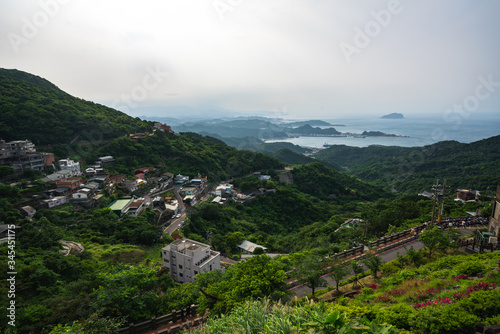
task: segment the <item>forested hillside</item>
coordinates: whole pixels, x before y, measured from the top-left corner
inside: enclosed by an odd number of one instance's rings
[[[108,139],[134,132],[152,131],[151,123],[135,119],[121,112],[93,102],[83,100],[72,96],[62,91],[46,80],[24,72],[13,70],[0,69],[0,138],[7,140],[29,139],[36,145],[59,144],[68,143],[75,139],[98,141],[104,139]]]
[[[361,148],[336,145],[315,154],[316,159],[327,161],[345,167],[347,171],[363,180],[404,193],[416,193],[430,189],[431,184],[435,184],[437,177],[441,180],[445,179],[451,189],[464,188],[479,189],[484,190],[500,183],[500,135],[468,144],[449,141],[426,146],[409,148],[376,146]]]
[[[275,159],[263,154],[246,151],[239,151],[214,138],[206,137],[193,133],[172,134],[168,136],[158,131],[153,135],[134,141],[125,137],[117,139],[100,151],[89,156],[88,161],[92,162],[100,155],[111,155],[115,157],[115,161],[108,170],[118,173],[132,173],[134,168],[143,167],[147,165],[157,166],[161,165],[164,170],[175,174],[179,173],[193,177],[199,173],[204,176],[208,176],[211,182],[224,180],[258,171],[272,171],[276,169],[283,168],[283,164]]]

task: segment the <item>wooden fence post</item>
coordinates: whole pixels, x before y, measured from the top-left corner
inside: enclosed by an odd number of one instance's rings
[[[177,317],[176,310],[172,310],[171,315],[172,313],[172,323],[176,323],[177,321]]]

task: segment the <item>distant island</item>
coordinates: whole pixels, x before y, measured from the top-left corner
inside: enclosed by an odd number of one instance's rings
[[[307,124],[297,128],[288,130],[286,134],[293,136],[340,136],[343,134],[334,128],[332,127],[324,129],[322,129],[318,127],[312,127],[311,125]]]
[[[364,131],[362,134],[362,136],[367,137],[404,137],[408,138],[408,136],[399,135],[393,134],[387,134],[383,132],[379,131]]]
[[[298,121],[285,124],[285,126],[298,127],[305,125],[316,126],[344,126],[346,125],[338,124],[331,124],[327,122],[320,120],[308,120],[306,121]]]
[[[388,114],[381,117],[383,119],[404,119],[404,118],[403,114],[399,113],[390,113],[392,114]]]

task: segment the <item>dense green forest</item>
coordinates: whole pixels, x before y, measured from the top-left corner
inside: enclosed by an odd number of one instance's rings
[[[8,140],[30,139],[35,145],[43,145],[68,143],[77,137],[81,139],[94,142],[112,138],[134,132],[143,132],[152,130],[151,124],[129,116],[123,113],[108,107],[74,97],[60,90],[56,86],[45,80],[27,73],[15,70],[0,69],[0,138]]]
[[[115,157],[115,162],[107,168],[111,172],[128,174],[133,173],[134,168],[149,166],[160,166],[164,171],[194,177],[199,173],[203,176],[208,176],[211,182],[217,182],[259,171],[268,172],[285,167],[282,163],[264,154],[247,151],[239,151],[225,144],[216,138],[206,137],[193,133],[172,134],[168,136],[161,132],[157,132],[153,135],[143,138],[137,142],[127,138],[118,138],[96,153],[90,155],[87,159],[91,164],[99,155],[111,155]]]
[[[485,190],[489,188],[493,191],[496,185],[500,183],[500,149],[500,135],[468,144],[459,143],[454,141],[440,142],[429,146],[408,148],[400,147],[372,146],[364,148],[350,147],[342,145],[336,145],[324,150],[319,151],[315,156],[318,160],[322,160],[337,164],[345,168],[347,172],[361,179],[401,193],[418,193],[428,189],[438,180],[446,179],[447,184],[453,189],[462,188]]]

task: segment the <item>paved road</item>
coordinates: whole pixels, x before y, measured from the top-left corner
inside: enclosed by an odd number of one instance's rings
[[[403,255],[407,253],[403,247],[404,245],[408,249],[413,246],[414,250],[419,250],[425,247],[422,243],[417,240],[415,240],[395,248],[387,251],[379,255],[383,259],[384,263],[397,259],[398,254]],[[300,285],[291,289],[290,290],[296,293],[297,297],[301,298],[313,292],[310,288],[304,285]],[[335,282],[330,277],[327,273],[326,275],[322,276],[327,282],[327,286],[336,286]],[[469,234],[477,228],[464,229],[466,230],[460,229],[458,230],[463,234],[461,235]],[[352,271],[346,278],[353,276]],[[364,270],[368,270],[366,266]],[[477,227],[481,228],[482,226]]]
[[[172,220],[170,220],[170,225],[165,228],[164,231],[166,233],[169,235],[171,235],[174,231],[178,229],[180,224],[184,221],[186,217],[186,212],[182,213],[180,217]]]

